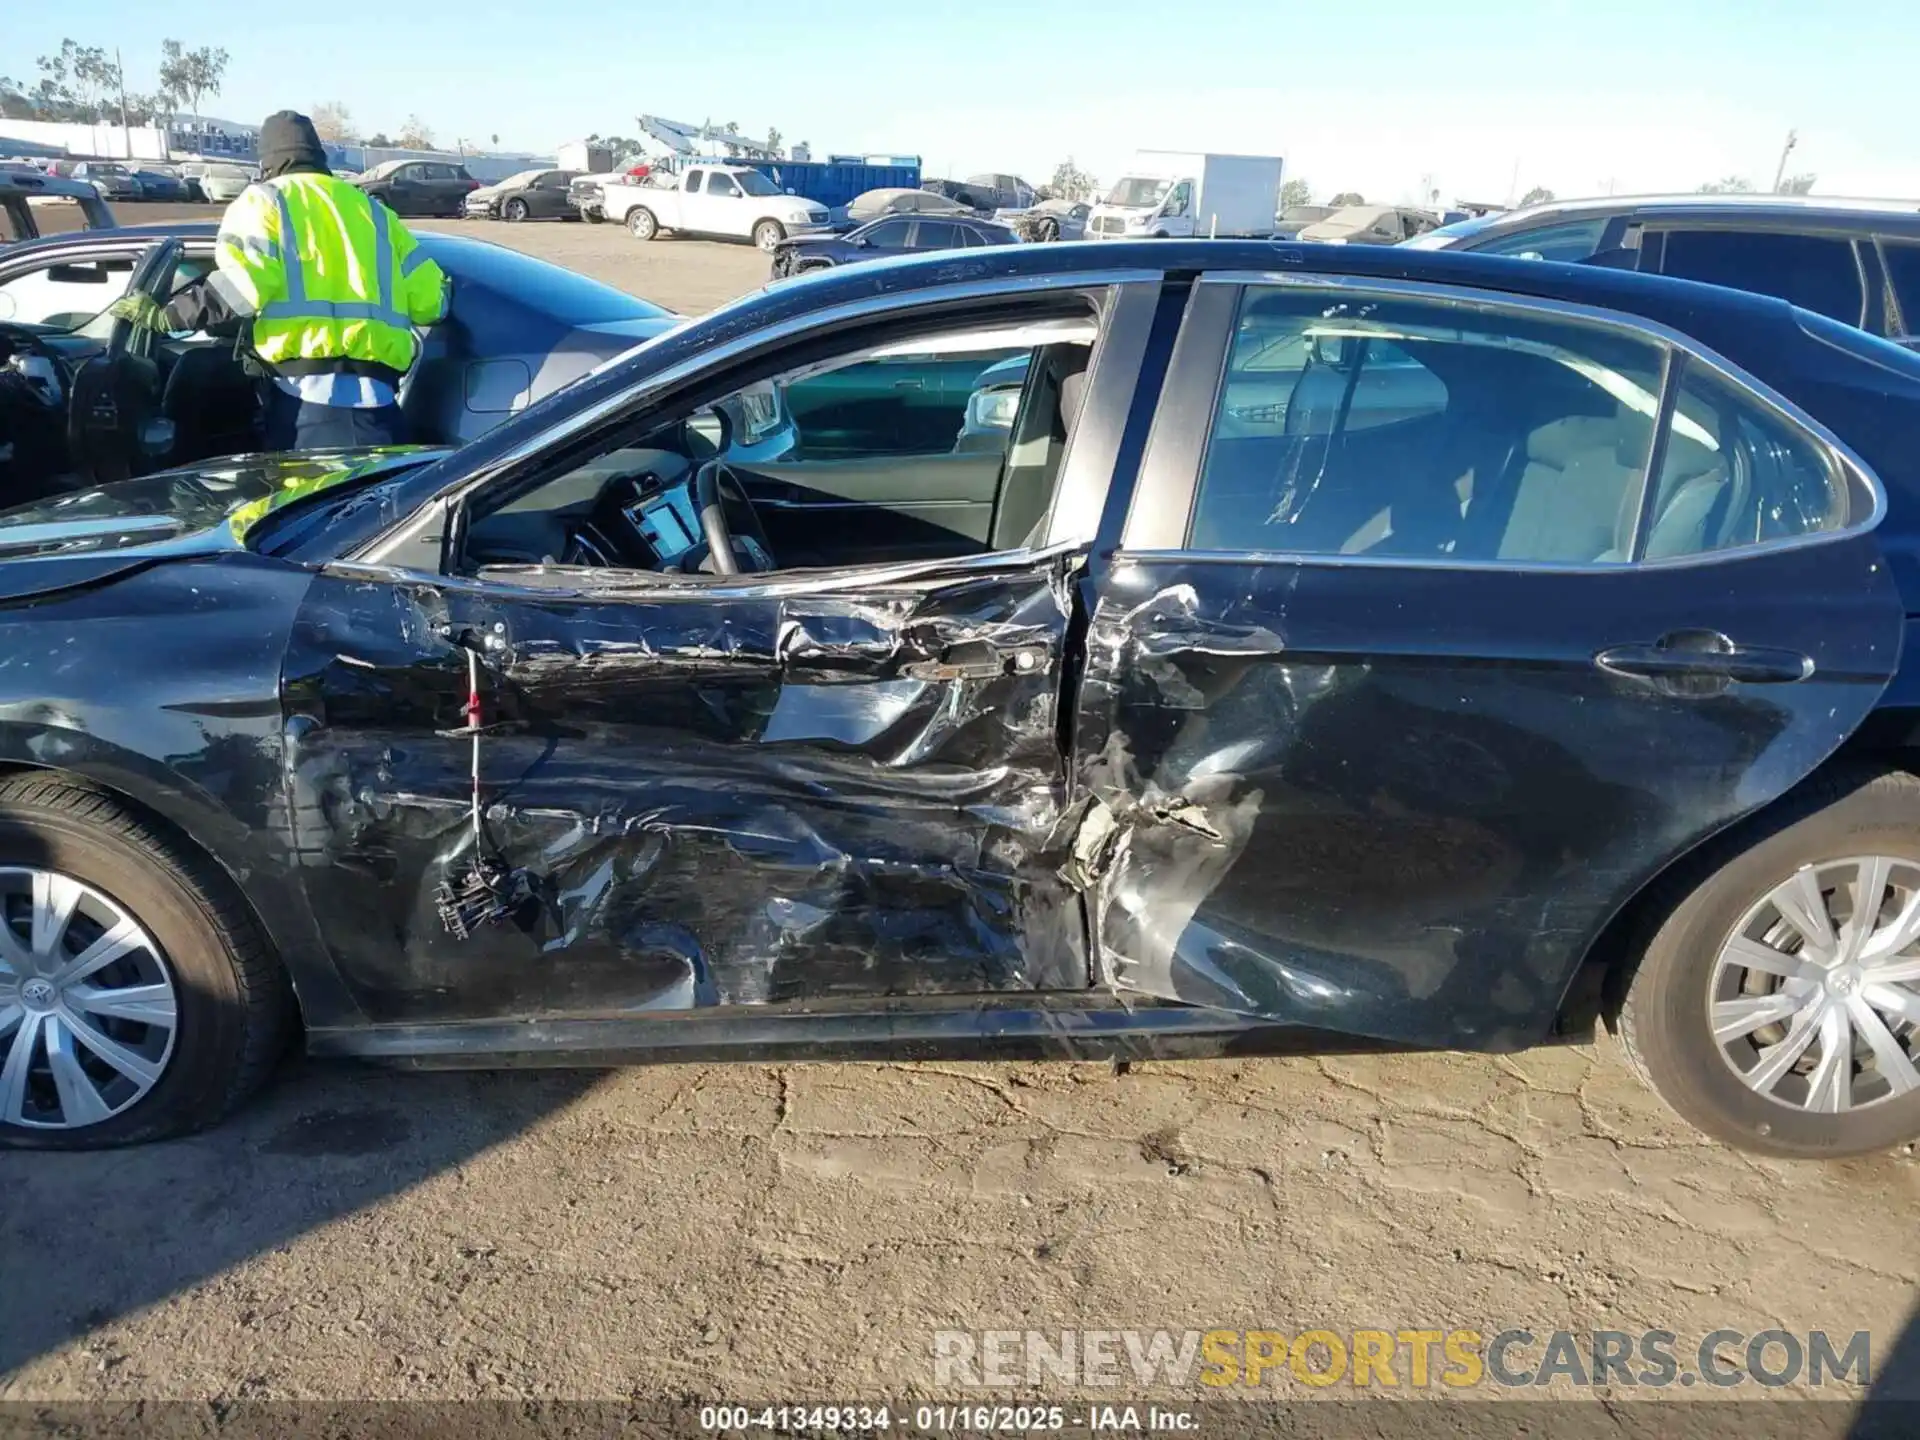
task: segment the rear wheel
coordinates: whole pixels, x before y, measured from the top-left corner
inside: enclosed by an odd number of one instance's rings
[[[642,206],[633,208],[628,214],[626,223],[631,234],[637,239],[643,241],[650,241],[657,237],[658,227],[656,218],[650,210]]]
[[[530,211],[527,203],[524,199],[516,197],[507,201],[503,207],[502,213],[505,220],[516,223],[524,222],[528,219]]]
[[[1747,1149],[1788,1157],[1834,1157],[1880,1150],[1920,1135],[1920,780],[1902,773],[1856,774],[1821,781],[1754,829],[1711,848],[1689,871],[1670,880],[1664,917],[1648,943],[1620,1014],[1620,1040],[1640,1074],[1684,1119],[1717,1138]]]
[[[760,250],[771,253],[786,237],[786,230],[780,222],[770,219],[757,222],[752,233],[753,241]]]
[[[75,1149],[155,1139],[196,1129],[222,1118],[257,1088],[280,1051],[292,1014],[290,987],[228,878],[179,840],[104,793],[59,779],[24,776],[0,782],[0,1146]]]

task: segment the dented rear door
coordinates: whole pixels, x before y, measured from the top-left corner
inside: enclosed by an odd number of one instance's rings
[[[1100,982],[1111,988],[1389,1041],[1464,1048],[1520,1047],[1546,1035],[1577,967],[1612,916],[1677,856],[1805,779],[1875,706],[1900,657],[1904,610],[1877,547],[1872,483],[1847,467],[1845,528],[1783,545],[1760,544],[1642,564],[1387,559],[1287,549],[1279,536],[1308,533],[1318,505],[1342,503],[1340,474],[1302,442],[1303,416],[1256,385],[1236,417],[1234,388],[1248,320],[1235,284],[1196,285],[1119,548],[1094,558],[1085,675],[1076,700],[1074,767],[1086,804],[1069,870],[1088,894]],[[1250,498],[1241,522],[1198,537],[1198,480],[1215,435],[1215,404],[1297,468],[1242,466]],[[1416,328],[1391,319],[1406,295],[1314,288],[1308,279],[1297,294],[1268,283],[1285,312],[1350,337]],[[1629,324],[1580,356],[1586,372],[1631,396],[1630,368],[1607,347],[1659,348]],[[1815,433],[1748,390],[1782,456]],[[1659,353],[1652,390],[1671,398],[1696,361]],[[1533,365],[1552,348],[1538,327],[1500,357]],[[1459,312],[1445,340],[1500,321],[1493,308]],[[1652,508],[1637,501],[1624,522],[1644,548]],[[1570,467],[1544,495],[1553,501],[1585,480]],[[1269,506],[1253,486],[1271,474],[1284,503]],[[1692,444],[1733,434],[1693,421]],[[1320,488],[1295,509],[1294,474]],[[1418,305],[1451,303],[1428,287]]]
[[[301,616],[287,668],[291,814],[312,900],[344,977],[375,1022],[607,1013],[876,997],[1085,988],[1090,976],[1078,897],[1059,875],[1068,834],[1056,695],[1068,603],[1065,555],[762,583],[668,582],[605,571],[494,572],[466,581],[339,569],[318,578]],[[435,890],[475,852],[468,801],[475,738],[467,734],[468,648],[481,656],[479,760],[485,846],[526,879],[530,903],[458,940],[436,914]]]

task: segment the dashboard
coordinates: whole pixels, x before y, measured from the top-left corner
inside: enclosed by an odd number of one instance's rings
[[[706,554],[706,541],[692,495],[693,464],[684,456],[669,450],[635,446],[605,455],[472,523],[464,546],[469,565],[561,564],[661,571],[698,570]]]

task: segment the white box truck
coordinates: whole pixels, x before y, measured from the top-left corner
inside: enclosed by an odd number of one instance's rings
[[[1086,233],[1089,239],[1269,236],[1273,233],[1284,164],[1279,156],[1143,151],[1136,154],[1134,164],[1090,215]]]

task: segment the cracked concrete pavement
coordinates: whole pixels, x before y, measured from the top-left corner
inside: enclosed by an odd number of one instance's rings
[[[266,1095],[218,1132],[171,1144],[106,1154],[0,1156],[0,1399],[479,1397],[940,1398],[929,1353],[936,1329],[1475,1328],[1674,1330],[1685,1344],[1715,1329],[1872,1332],[1878,1365],[1906,1326],[1920,1282],[1916,1168],[1910,1153],[1826,1166],[1750,1159],[1701,1140],[1641,1089],[1607,1041],[1506,1057],[1404,1055],[1141,1064],[1124,1073],[1088,1064],[673,1066],[621,1071],[411,1075],[292,1061]],[[760,282],[765,260],[750,249],[677,241],[641,246],[611,227],[469,227],[691,311]]]

